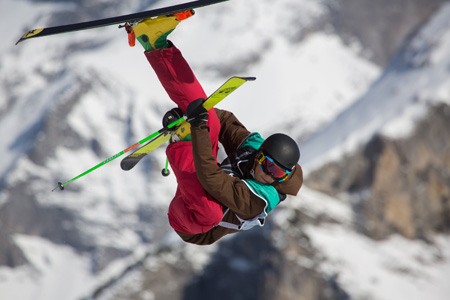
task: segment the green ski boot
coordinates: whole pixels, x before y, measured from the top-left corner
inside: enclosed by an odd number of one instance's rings
[[[176,27],[180,22],[194,15],[194,10],[186,10],[188,11],[181,12],[168,16],[160,16],[153,18],[144,20],[134,25],[134,24],[128,26],[127,31],[129,35],[129,42],[131,47],[133,43],[133,40],[135,36],[145,50],[147,52],[158,49],[166,48],[168,46],[167,37]]]

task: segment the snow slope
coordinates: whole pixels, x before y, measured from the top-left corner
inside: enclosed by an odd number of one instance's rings
[[[375,241],[354,231],[353,222],[353,212],[349,203],[319,193],[302,186],[302,192],[298,199],[293,199],[277,214],[273,221],[283,228],[290,227],[285,223],[295,216],[294,209],[298,210],[312,218],[318,219],[324,215],[336,221],[327,224],[317,225],[307,225],[304,229],[313,244],[318,250],[324,261],[319,267],[321,271],[331,277],[335,275],[341,287],[354,299],[375,299],[379,300],[400,299],[420,300],[424,299],[443,300],[448,299],[450,295],[450,287],[448,283],[450,272],[450,238],[445,235],[436,235],[431,244],[424,241],[409,240],[396,234],[384,241]]]
[[[36,195],[40,204],[68,208],[79,217],[77,227],[94,246],[111,247],[129,252],[128,256],[116,259],[104,269],[93,275],[93,256],[76,252],[72,248],[37,237],[16,234],[15,239],[32,264],[15,269],[0,267],[0,294],[8,299],[62,299],[81,299],[157,246],[169,245],[197,252],[198,268],[202,268],[214,247],[192,247],[182,244],[168,226],[165,214],[176,184],[173,176],[164,179],[158,174],[165,160],[163,151],[157,151],[136,171],[123,173],[116,160],[75,182],[63,193],[49,193],[58,180],[67,180],[159,129],[161,114],[173,107],[138,47],[128,48],[125,34],[112,27],[32,40],[14,47],[14,43],[27,29],[52,25],[50,14],[76,7],[71,4],[39,4],[20,1],[3,0],[0,22],[17,22],[16,15],[28,14],[22,23],[1,32],[0,92],[0,175],[7,187],[31,178],[28,189]],[[246,84],[219,106],[233,111],[249,128],[267,135],[276,131],[285,131],[296,137],[307,136],[334,119],[336,115],[351,106],[319,134],[302,145],[302,163],[309,168],[351,149],[377,131],[399,135],[398,124],[403,128],[423,112],[423,102],[448,99],[448,37],[449,7],[445,7],[415,39],[406,62],[414,68],[388,69],[370,89],[381,70],[358,55],[359,48],[345,46],[336,35],[325,32],[311,32],[300,42],[292,42],[298,31],[313,24],[325,14],[325,1],[300,0],[279,0],[276,6],[269,0],[247,0],[229,2],[198,10],[195,17],[184,22],[171,36],[195,71],[207,94],[211,93],[230,75],[257,76],[256,82]],[[417,292],[408,299],[421,299],[428,295],[447,300],[448,289],[443,281],[449,274],[450,251],[447,237],[437,237],[435,247],[394,237],[386,242],[375,242],[362,237],[346,226],[332,225],[324,227],[307,227],[308,234],[327,259],[322,271],[330,274],[339,273],[345,288],[356,298],[391,299],[401,297],[406,289]],[[43,167],[36,164],[26,155],[36,142],[29,137],[44,135],[39,126],[44,116],[54,113],[54,109],[74,97],[78,99],[64,122],[85,141],[96,141],[101,147],[78,148],[58,145]],[[304,188],[298,198],[292,198],[293,207],[314,213],[325,212],[350,225],[351,213],[348,205]],[[129,4],[118,3],[116,14],[131,13],[140,6],[134,2]],[[141,222],[140,218],[143,208],[149,211],[151,221]],[[184,1],[159,1],[158,6],[176,4]],[[6,189],[0,193],[0,205],[9,196]],[[94,84],[92,89],[83,89],[86,82]],[[142,242],[141,233],[146,233],[147,242]],[[402,257],[397,249],[407,249]],[[393,118],[400,115],[406,119]]]
[[[321,132],[304,143],[302,148],[303,160],[306,171],[313,169],[331,159],[338,159],[341,155],[352,151],[369,140],[376,133],[396,138],[407,135],[414,127],[415,122],[427,112],[430,105],[439,102],[450,103],[450,79],[448,67],[450,63],[450,4],[443,6],[427,25],[411,40],[405,51],[398,55],[395,59],[368,91],[353,105],[348,109],[342,112],[334,121],[329,123]]]
[[[339,223],[319,226],[308,225],[304,229],[325,260],[320,266],[320,271],[329,276],[337,276],[340,284],[354,299],[377,299],[382,300],[407,298],[413,300],[431,299],[436,300],[446,300],[450,294],[450,288],[447,283],[450,272],[450,244],[447,236],[436,236],[432,244],[408,240],[399,236],[394,236],[384,241],[375,241],[352,231],[352,212],[348,204],[311,190],[305,187],[299,200],[294,199],[277,211],[272,221],[282,227],[293,215],[294,209],[298,209],[312,218],[325,214]],[[0,290],[5,299],[62,299],[81,299],[85,297],[97,287],[112,279],[129,265],[143,257],[146,252],[154,252],[153,247],[139,247],[132,256],[116,261],[103,271],[95,276],[89,272],[89,257],[77,254],[71,248],[50,243],[44,239],[19,235],[15,238],[25,250],[32,265],[13,270],[0,268]],[[175,245],[191,254],[186,256],[197,260],[196,264],[199,271],[208,261],[208,257],[217,245],[209,247],[198,247],[184,244],[174,237],[173,241],[165,240],[169,244]],[[139,275],[135,272],[130,275],[136,287],[139,287]],[[299,257],[299,264],[307,263]],[[142,292],[143,297],[149,293]],[[177,264],[176,260],[171,262]]]
[[[8,136],[0,142],[0,151],[6,155],[0,163],[0,173],[9,187],[33,177],[33,192],[42,204],[68,207],[84,220],[79,226],[98,243],[118,247],[114,237],[129,236],[128,228],[138,227],[139,221],[134,216],[143,205],[153,211],[165,210],[175,189],[175,179],[171,177],[165,179],[143,172],[145,166],[125,174],[118,167],[118,162],[114,161],[71,184],[74,189],[68,189],[63,193],[47,193],[60,181],[65,182],[160,128],[160,118],[164,112],[173,107],[145,59],[139,46],[132,49],[127,45],[125,32],[118,32],[114,26],[93,30],[31,40],[14,46],[14,41],[27,29],[48,25],[47,13],[70,8],[66,5],[50,6],[15,5],[14,1],[6,1],[2,14],[17,15],[20,9],[31,12],[23,27],[18,26],[4,38],[6,46],[2,62],[2,76],[3,88],[11,96],[0,100],[0,110],[9,110],[0,120],[1,136]],[[238,66],[232,75],[249,75],[258,77],[257,82],[247,83],[219,106],[234,111],[249,129],[259,131],[265,135],[285,129],[293,123],[301,123],[295,130],[294,135],[307,134],[329,120],[362,92],[378,73],[377,67],[355,55],[356,51],[345,46],[335,36],[322,33],[311,34],[304,43],[291,43],[283,33],[293,29],[290,23],[279,22],[288,10],[311,12],[302,19],[305,26],[323,14],[322,3],[311,1],[281,1],[278,9],[269,15],[263,13],[263,1],[256,6],[251,1],[229,2],[198,10],[196,16],[186,21],[171,35],[171,39],[180,47],[202,83],[207,94],[211,93],[232,74],[221,74],[224,65]],[[65,139],[55,141],[55,153],[51,155],[45,168],[38,166],[25,155],[36,143],[32,137],[47,134],[38,131],[47,116],[57,114],[55,109],[74,100],[74,107],[63,124],[76,133],[86,146],[78,148],[64,145]],[[147,159],[158,174],[165,160],[162,149]],[[99,145],[96,152],[87,146],[93,143]],[[330,85],[329,89],[322,89],[324,80]],[[126,224],[112,225],[118,218]],[[6,201],[7,193],[0,195],[0,201]],[[167,1],[168,6],[182,1]],[[336,55],[328,56],[326,51],[333,51]],[[261,122],[262,115],[270,121]],[[132,240],[137,243],[139,239],[136,235]],[[234,49],[224,53],[223,48]],[[250,58],[257,54],[256,62]],[[267,114],[268,110],[273,112],[273,117]],[[9,99],[19,99],[8,104]],[[249,14],[254,16],[249,23]]]

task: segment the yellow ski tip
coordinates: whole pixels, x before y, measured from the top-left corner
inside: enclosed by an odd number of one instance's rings
[[[34,29],[29,31],[22,36],[16,43],[16,45],[22,41],[29,38],[34,36],[40,33],[45,29],[43,28],[39,29]]]
[[[213,107],[221,101],[231,93],[233,92],[247,81],[252,81],[256,80],[256,77],[242,77],[234,76],[236,77],[232,77],[217,90],[212,94],[208,97],[208,99],[204,102],[203,107],[207,110],[211,109]]]

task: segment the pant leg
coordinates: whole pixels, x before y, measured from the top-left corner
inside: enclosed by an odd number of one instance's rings
[[[168,146],[166,151],[169,162],[177,178],[178,186],[176,194],[169,207],[169,222],[175,230],[189,234],[195,234],[207,232],[222,220],[222,206],[213,199],[203,188],[197,178],[194,167],[191,142],[177,142]],[[178,106],[184,112],[190,102],[199,98],[207,98],[205,92],[179,50],[175,46],[165,49],[152,51],[145,54],[161,83],[170,97]],[[218,146],[218,140],[220,129],[220,122],[214,109],[210,109],[209,114],[208,125],[210,129],[210,136],[213,147],[211,152],[217,158]]]
[[[187,107],[190,102],[199,98],[205,98],[207,97],[202,87],[196,78],[192,70],[178,49],[174,46],[170,47],[170,48],[147,52],[145,52],[145,55],[163,86],[171,99],[178,105],[183,112],[185,112]]]
[[[199,98],[207,98],[206,94],[197,79],[192,70],[182,55],[179,49],[174,46],[170,48],[145,52],[146,57],[154,70],[161,83],[171,99],[175,102],[184,113],[189,103]],[[214,109],[209,110],[209,117],[207,125],[210,129],[210,136],[213,148],[213,155],[217,158],[218,146],[218,140],[220,129],[220,122]]]
[[[219,223],[222,219],[223,214],[221,205],[212,198],[203,188],[196,175],[192,153],[192,142],[178,142],[170,144],[167,149],[167,155],[173,171],[177,179],[178,186],[176,194],[169,207],[168,215],[171,226],[177,231],[189,234],[197,234],[204,233],[210,230]]]

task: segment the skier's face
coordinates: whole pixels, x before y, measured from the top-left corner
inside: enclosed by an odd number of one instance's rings
[[[266,184],[271,184],[275,181],[274,180],[270,174],[266,174],[261,168],[257,162],[256,161],[254,168],[254,174],[255,180],[261,183]]]

